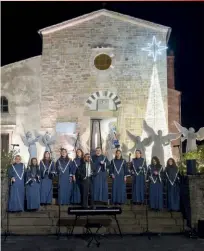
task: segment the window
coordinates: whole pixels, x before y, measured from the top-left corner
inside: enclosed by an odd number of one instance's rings
[[[1,134],[1,152],[8,153],[9,149],[9,134]]]
[[[1,97],[1,113],[8,113],[8,99],[6,97],[2,96]]]
[[[72,122],[58,122],[56,125],[56,131],[57,133],[68,134],[75,134],[76,132],[76,123]]]
[[[101,54],[97,56],[96,55],[94,62],[95,67],[99,70],[106,70],[111,66],[112,62],[112,60],[110,56],[106,54]]]

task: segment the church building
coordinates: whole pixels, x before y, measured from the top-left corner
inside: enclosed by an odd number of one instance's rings
[[[108,148],[108,138],[111,128],[115,128],[124,156],[128,156],[129,150],[134,146],[134,142],[128,137],[127,131],[136,136],[146,137],[143,127],[144,119],[154,131],[162,130],[163,134],[177,131],[173,124],[174,120],[180,122],[180,92],[175,90],[174,77],[174,54],[167,55],[168,40],[171,32],[171,28],[111,11],[103,9],[51,26],[37,31],[42,39],[42,55],[30,58],[1,67],[1,133],[2,149],[8,151],[12,144],[19,144],[20,155],[23,157],[23,161],[27,163],[29,158],[28,147],[22,142],[22,136],[26,137],[27,131],[31,132],[34,139],[36,134],[48,132],[58,135],[53,149],[58,157],[60,147],[66,147],[71,154],[78,134],[84,151],[90,151],[97,146],[102,146],[104,153]],[[178,142],[173,141],[165,153],[165,160],[172,155],[177,156],[176,149],[173,145],[178,145]],[[37,142],[38,159],[41,159],[45,148]],[[147,159],[152,158],[147,150]]]

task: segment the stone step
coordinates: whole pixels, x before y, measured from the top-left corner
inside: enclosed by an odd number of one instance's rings
[[[161,226],[149,227],[149,231],[155,233],[181,233],[183,231],[182,228],[182,227],[174,225],[175,226]]]
[[[175,220],[171,218],[167,218],[163,220],[160,220],[152,218],[147,220],[149,221],[148,222],[149,226],[160,226],[167,225],[169,226],[176,225],[176,224]],[[144,219],[138,219],[139,224],[142,225],[146,225],[146,219],[142,218]]]
[[[52,210],[42,210],[34,212],[29,212],[13,213],[9,213],[9,219],[13,219],[14,218],[18,219],[23,218],[58,218],[59,216],[59,211],[54,209]],[[151,219],[158,219],[162,220],[167,219],[172,219],[176,220],[176,221],[179,225],[181,221],[183,223],[182,213],[178,212],[172,214],[166,211],[159,212],[149,211],[148,212],[148,218]],[[131,211],[123,211],[122,214],[116,216],[120,219],[132,219],[130,218],[137,219],[146,219],[146,211],[133,211],[129,210]],[[67,210],[65,211],[60,211],[61,219],[62,218],[74,218],[74,216],[68,214]],[[106,216],[104,215],[104,217],[108,217]]]
[[[122,234],[136,234],[143,233],[144,231],[144,230],[141,226],[137,225],[133,225],[129,226],[125,225],[120,225],[120,227]],[[111,227],[107,228],[107,232],[113,234],[119,234],[118,228],[117,225],[113,224]]]
[[[58,227],[54,226],[26,226],[26,229],[25,226],[10,226],[9,231],[12,234],[34,235],[38,235],[55,234],[58,232]],[[153,227],[149,226],[149,231],[153,233],[181,233],[183,229],[179,226],[159,226]],[[146,226],[132,225],[131,226],[125,225],[120,225],[121,230],[123,234],[127,233],[131,234],[135,234],[144,233],[146,230]],[[118,233],[118,229],[116,224],[114,224],[109,227],[105,228],[104,227],[98,232],[101,233],[114,233],[112,234]],[[85,232],[85,228],[81,227],[75,227],[74,232],[74,234],[81,234]],[[61,228],[60,226],[60,232],[63,234],[67,234],[67,227],[62,226]],[[3,235],[4,231],[2,228],[2,233]]]

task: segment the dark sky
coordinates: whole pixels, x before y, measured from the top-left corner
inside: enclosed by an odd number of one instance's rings
[[[193,126],[197,130],[199,127],[204,126],[204,3],[200,2],[148,2],[108,2],[105,8],[111,10],[171,27],[172,31],[168,45],[169,49],[173,49],[175,56],[175,67],[176,89],[182,92],[182,122],[183,126],[188,127]],[[103,8],[102,2],[9,2],[1,2],[2,26],[2,46],[1,50],[2,54],[1,65],[4,65],[41,54],[41,39],[37,31],[42,28],[91,12]]]

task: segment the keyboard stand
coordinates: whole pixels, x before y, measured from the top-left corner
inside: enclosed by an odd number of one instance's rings
[[[118,220],[116,215],[114,215],[114,218],[117,224],[118,229],[121,239],[123,237],[122,234]]]
[[[101,246],[100,245],[100,242],[98,241],[96,237],[97,237],[98,232],[102,227],[102,225],[97,223],[88,223],[85,225],[86,231],[85,235],[86,233],[86,235],[90,235],[90,239],[91,237],[90,241],[88,238],[89,243],[88,241],[87,247],[91,247],[90,246],[93,241],[94,240],[97,247]],[[91,229],[93,228],[96,228],[97,229],[95,233],[93,233]]]
[[[74,229],[76,225],[77,221],[80,216],[76,215],[75,214],[75,218],[73,223],[72,228],[69,235],[72,236],[74,231]]]

